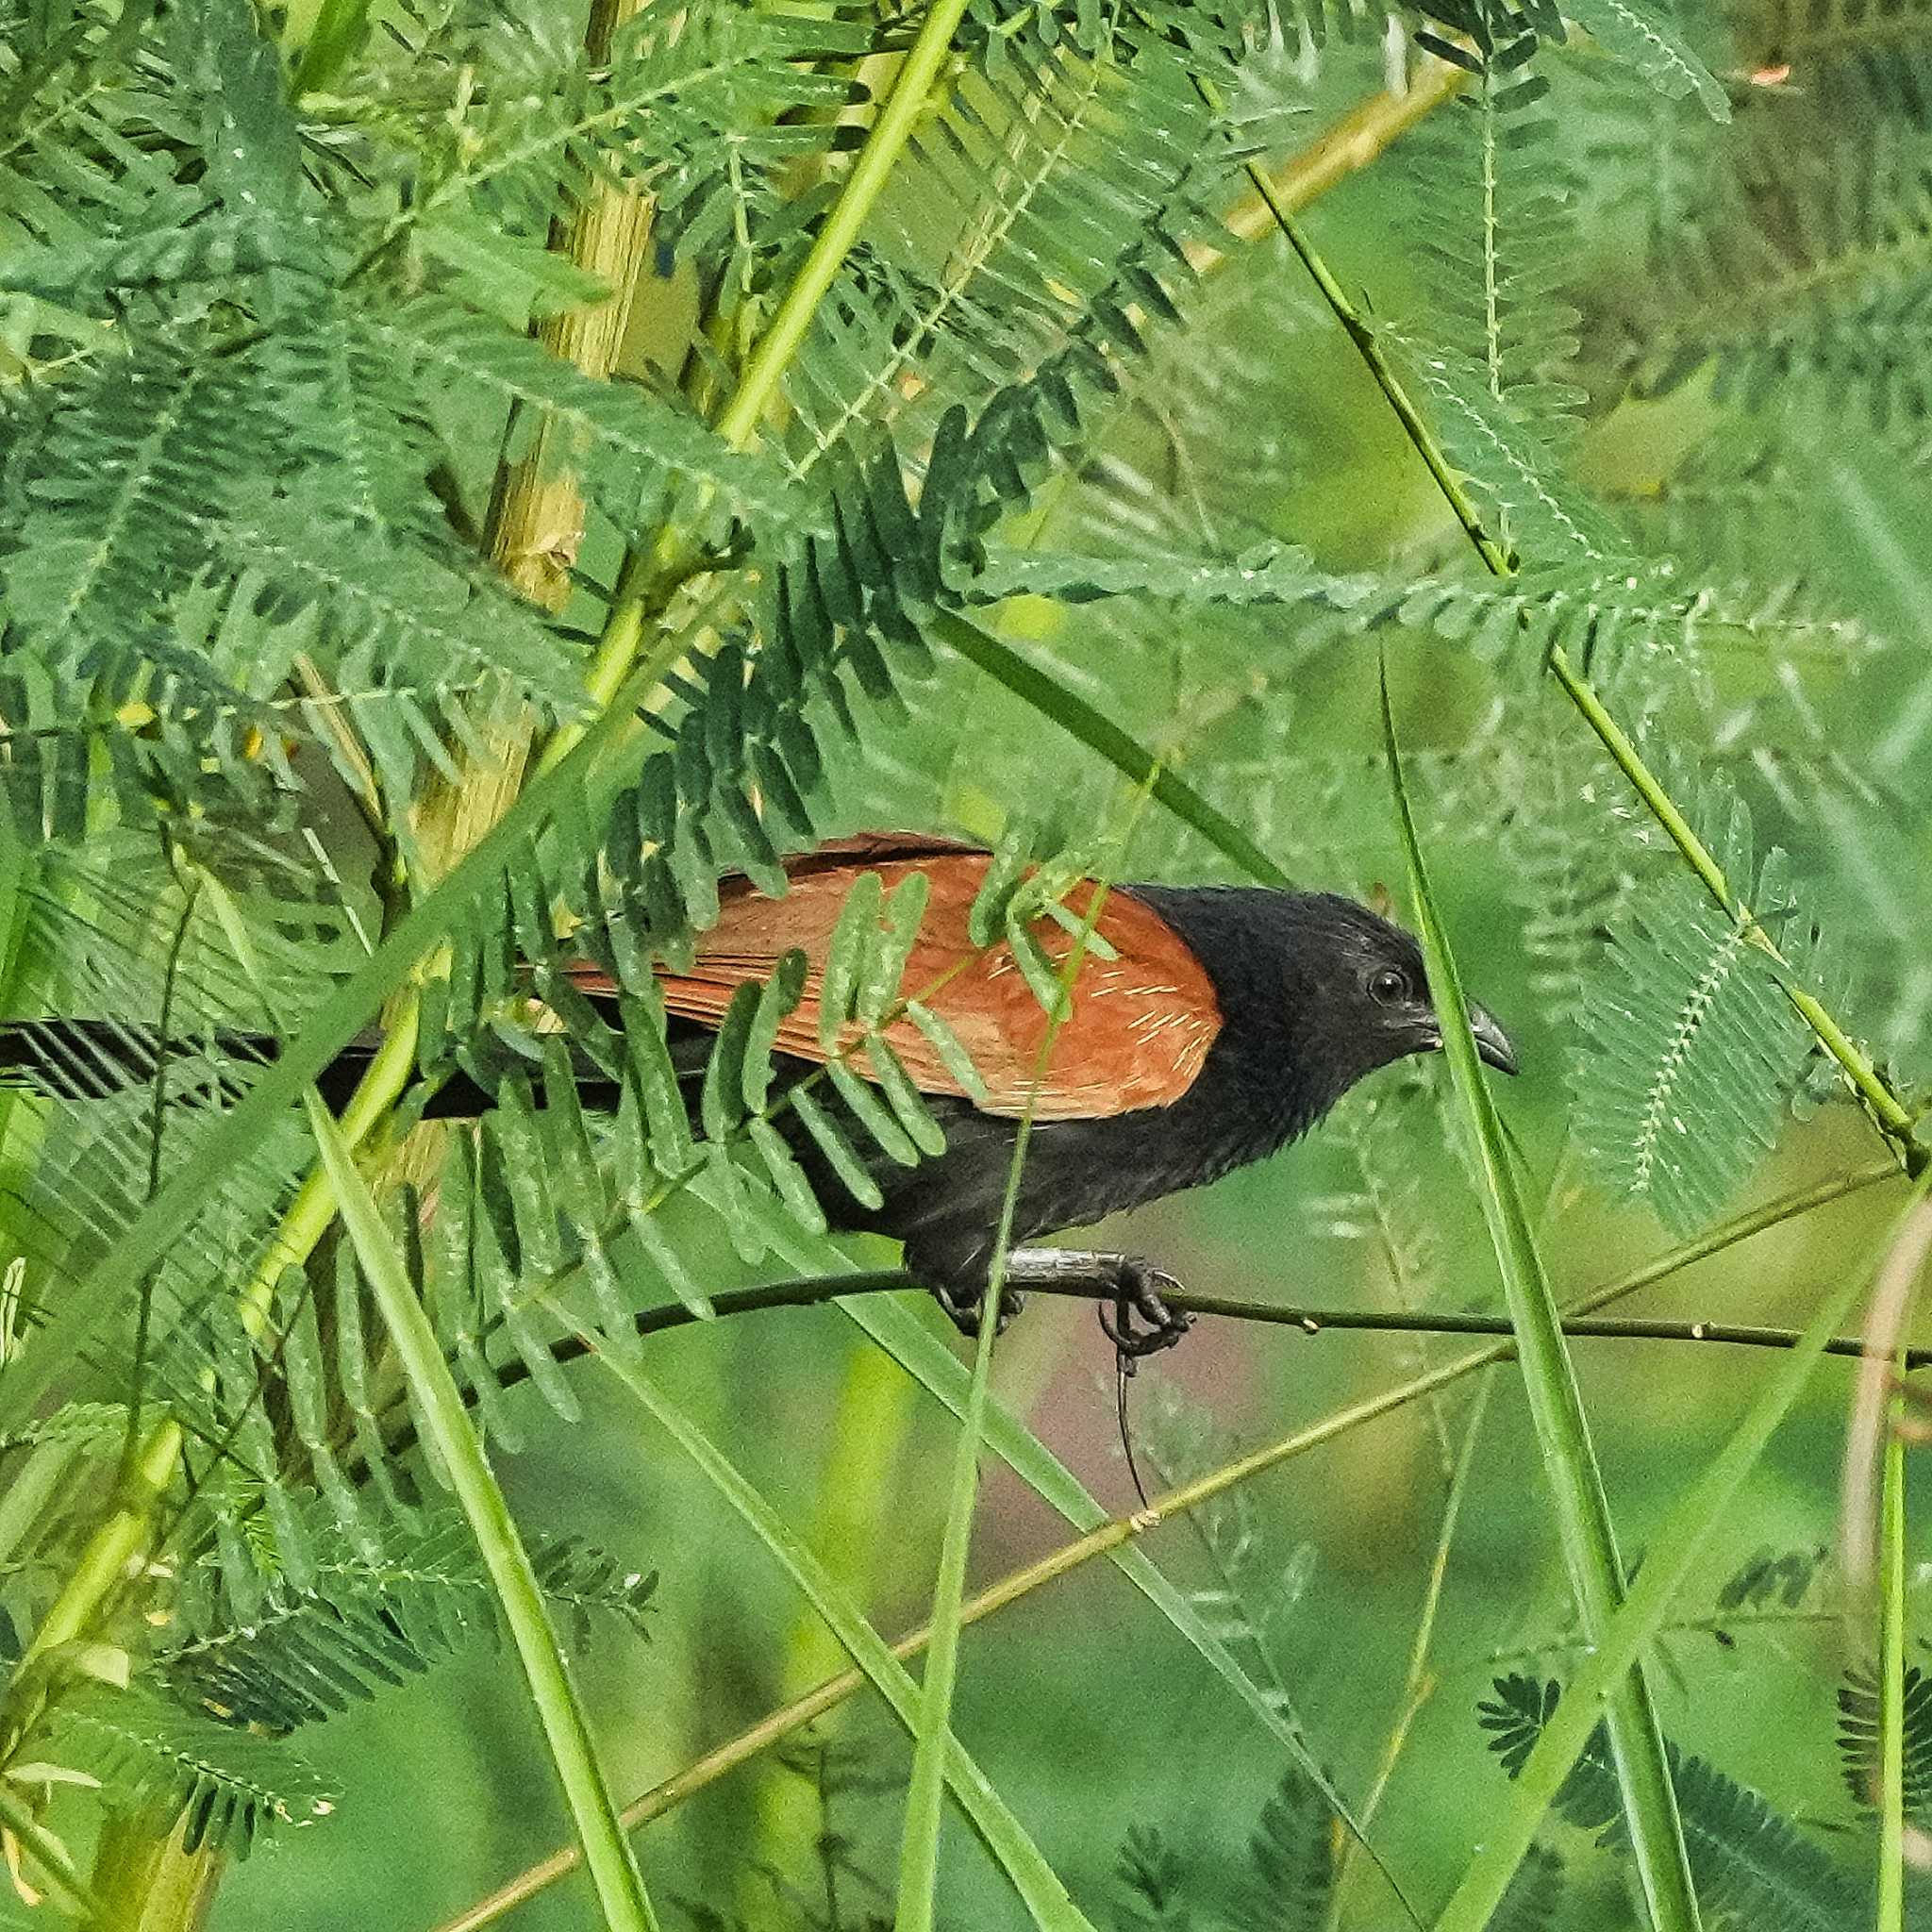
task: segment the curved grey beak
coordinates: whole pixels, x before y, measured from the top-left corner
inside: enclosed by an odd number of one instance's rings
[[[1507,1074],[1513,1075],[1519,1072],[1519,1063],[1513,1045],[1498,1022],[1484,1008],[1473,1003],[1468,1008],[1471,1031],[1480,1057],[1484,1061]]]

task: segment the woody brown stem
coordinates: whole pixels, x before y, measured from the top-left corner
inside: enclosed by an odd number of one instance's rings
[[[556,612],[564,608],[584,528],[585,498],[552,422],[540,419],[523,454],[499,466],[485,528],[485,553],[509,583],[533,602]],[[549,250],[602,279],[611,291],[605,300],[544,319],[537,330],[544,346],[591,377],[607,378],[617,367],[650,234],[653,208],[650,198],[619,183],[602,182],[572,215],[553,223]],[[522,785],[537,723],[526,705],[506,702],[480,723],[484,750],[462,762],[455,781],[438,779],[427,789],[417,812],[417,831],[430,874],[441,876],[503,814]],[[608,61],[616,31],[641,11],[644,0],[593,0],[586,35],[586,49],[594,62]],[[520,430],[513,418],[506,436]]]

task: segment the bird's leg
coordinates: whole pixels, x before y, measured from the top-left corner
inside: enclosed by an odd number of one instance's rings
[[[1099,1318],[1104,1331],[1126,1363],[1174,1346],[1191,1326],[1191,1316],[1168,1307],[1163,1291],[1179,1289],[1181,1283],[1141,1257],[1111,1252],[1020,1247],[1009,1252],[1006,1280],[1021,1286],[1081,1285],[1100,1291]]]

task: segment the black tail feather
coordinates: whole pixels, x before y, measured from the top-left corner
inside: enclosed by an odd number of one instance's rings
[[[169,1101],[185,1105],[232,1105],[246,1092],[254,1072],[277,1058],[280,1042],[270,1035],[225,1029],[198,1037],[163,1038],[154,1026],[95,1018],[54,1018],[0,1024],[0,1082],[19,1083],[61,1101],[96,1101],[151,1087],[165,1066]],[[495,1083],[509,1067],[508,1062],[483,1076],[462,1069],[450,1069],[422,1109],[423,1119],[473,1118],[496,1105]],[[324,1101],[336,1112],[347,1105],[376,1053],[378,1041],[371,1038],[353,1042],[324,1069],[316,1083]],[[616,1083],[588,1069],[577,1083],[579,1103],[591,1111],[615,1111],[621,1097]],[[535,1098],[542,1103],[541,1081]]]

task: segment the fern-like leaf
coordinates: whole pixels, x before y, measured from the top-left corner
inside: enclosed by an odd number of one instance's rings
[[[244,1857],[257,1841],[281,1829],[313,1824],[335,1809],[336,1790],[284,1741],[195,1713],[144,1690],[91,1687],[62,1700],[33,1745],[34,1754],[96,1779],[111,1807],[140,1813],[158,1808],[168,1818],[180,1817],[184,1846],[191,1851],[204,1845]]]
[[[416,1524],[366,1513],[352,1537],[312,1501],[304,1507],[302,1527],[312,1547],[303,1578],[271,1574],[258,1602],[235,1603],[236,1568],[229,1562],[191,1578],[190,1636],[162,1654],[158,1668],[172,1695],[190,1709],[210,1712],[224,1724],[284,1731],[340,1712],[481,1641],[495,1641],[498,1625],[489,1579],[464,1524],[450,1509],[431,1509]],[[657,1579],[572,1538],[541,1538],[532,1542],[532,1559],[546,1597],[582,1645],[606,1620],[640,1637]],[[260,1574],[258,1562],[246,1586],[253,1592]]]
[[[1672,1749],[1672,1770],[1700,1906],[1712,1921],[1776,1932],[1828,1932],[1855,1922],[1864,1906],[1861,1886],[1755,1790],[1733,1780],[1699,1757]],[[1520,1771],[1557,1702],[1558,1685],[1513,1675],[1495,1681],[1493,1699],[1479,1706],[1478,1716],[1491,1746],[1512,1777]],[[1620,1798],[1607,1739],[1600,1728],[1558,1792],[1555,1809],[1565,1821],[1622,1845]]]
[[[1838,1739],[1844,1779],[1854,1799],[1862,1806],[1873,1807],[1878,1790],[1882,1737],[1879,1684],[1876,1674],[1870,1666],[1853,1666],[1837,1690],[1840,1718]],[[1904,1797],[1907,1814],[1921,1823],[1932,1812],[1932,1682],[1917,1665],[1907,1665],[1903,1703]]]
[[[1439,336],[1476,349],[1491,394],[1554,447],[1574,434],[1573,412],[1584,395],[1566,379],[1576,352],[1577,313],[1558,293],[1574,259],[1575,186],[1554,150],[1549,80],[1536,58],[1541,42],[1537,20],[1499,0],[1474,0],[1455,18],[1463,41],[1438,44],[1474,75],[1443,125],[1404,157],[1416,190],[1411,218]]]
[[[8,614],[28,638],[69,661],[99,639],[121,642],[156,629],[166,596],[189,581],[210,552],[205,521],[210,506],[235,501],[265,463],[273,438],[244,356],[219,360],[156,347],[75,387],[49,417],[37,446],[46,458],[23,489],[1,563]]]
[[[1587,1044],[1576,1074],[1580,1133],[1601,1158],[1611,1183],[1653,1207],[1667,1226],[1681,1233],[1695,1229],[1724,1203],[1774,1144],[1781,1111],[1797,1088],[1811,1043],[1768,957],[1690,882],[1675,877],[1641,891],[1611,933],[1612,974],[1583,1010]],[[1757,904],[1789,904],[1781,856],[1774,852],[1757,882]]]
[[[1248,1846],[1248,1868],[1239,1893],[1241,1924],[1273,1928],[1273,1932],[1322,1932],[1337,1878],[1336,1838],[1331,1806],[1298,1769],[1291,1770],[1263,1807]]]
[[[449,303],[427,297],[395,313],[365,315],[360,326],[421,381],[475,388],[510,411],[531,409],[561,434],[564,449],[592,497],[626,536],[635,539],[650,521],[662,516],[671,483],[700,487],[734,516],[755,519],[771,540],[781,541],[792,525],[798,506],[783,476],[765,457],[733,452],[689,414],[641,390],[585,375],[524,335],[505,330]]]

